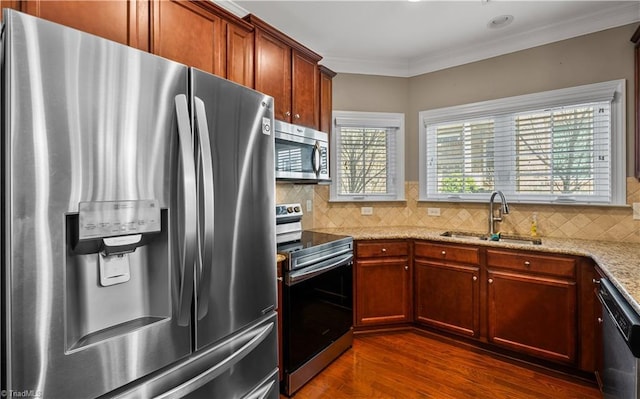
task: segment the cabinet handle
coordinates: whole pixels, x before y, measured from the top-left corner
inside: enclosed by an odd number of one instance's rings
[[[474,276],[472,277],[473,281],[477,281],[478,279],[478,277],[476,276]]]
[[[444,257],[446,255],[446,251],[443,250],[441,253]]]
[[[600,280],[598,279],[594,279],[596,278],[592,279],[592,283],[598,285],[600,284]]]
[[[531,265],[530,261],[525,261],[524,264],[525,266],[529,267]]]
[[[297,119],[300,119],[300,114],[296,114],[293,116]]]
[[[291,116],[291,113],[288,111],[285,112],[285,117],[287,117]]]
[[[406,270],[410,269],[409,268],[408,265],[405,265],[404,268]]]
[[[493,283],[493,279],[491,278],[489,278],[488,281],[489,284]]]
[[[601,317],[598,317],[597,320],[598,324],[602,324],[603,320]]]
[[[386,253],[387,249],[386,251],[386,248],[382,248],[381,251],[381,252]]]
[[[281,281],[283,281],[283,277],[277,277],[277,281],[283,282]]]

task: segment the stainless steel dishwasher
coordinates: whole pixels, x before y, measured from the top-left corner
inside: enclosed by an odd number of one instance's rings
[[[603,344],[602,385],[603,394],[605,399],[640,399],[638,386],[640,371],[640,321],[640,317],[627,301],[608,279],[602,278],[599,286],[598,297],[602,305],[602,330]]]

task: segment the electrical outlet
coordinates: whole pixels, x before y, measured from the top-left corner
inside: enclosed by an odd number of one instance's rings
[[[361,215],[368,216],[369,216],[373,214],[373,208],[371,207],[361,207]]]
[[[430,216],[440,216],[440,208],[428,208],[427,211],[427,215]]]
[[[636,220],[640,220],[640,203],[635,202],[631,205],[633,205],[633,219]]]
[[[307,213],[311,213],[313,207],[312,200],[306,200],[306,211]]]

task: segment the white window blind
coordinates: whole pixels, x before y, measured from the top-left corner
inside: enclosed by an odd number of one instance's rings
[[[334,129],[332,134],[334,174],[331,190],[331,200],[338,201],[377,201],[398,200],[404,198],[403,151],[403,134],[404,116],[399,114],[350,112],[336,111],[334,115]]]
[[[501,190],[514,202],[548,202],[623,204],[625,200],[624,125],[624,80],[605,83],[461,106],[420,113],[424,124],[421,130],[421,200],[484,200],[492,191]],[[543,106],[546,100],[555,106]],[[592,96],[595,101],[584,101]]]

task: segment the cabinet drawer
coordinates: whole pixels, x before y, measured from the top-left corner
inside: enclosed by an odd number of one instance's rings
[[[356,242],[356,253],[358,258],[369,257],[383,257],[404,256],[408,256],[409,252],[408,242],[402,241],[382,241],[366,242]]]
[[[460,262],[470,264],[480,264],[479,248],[475,248],[471,247],[423,242],[416,242],[414,249],[414,257],[420,257],[429,258],[442,261]]]
[[[490,267],[497,267],[556,276],[571,277],[575,277],[576,260],[569,258],[521,253],[488,249],[486,253],[487,255],[487,265]]]

